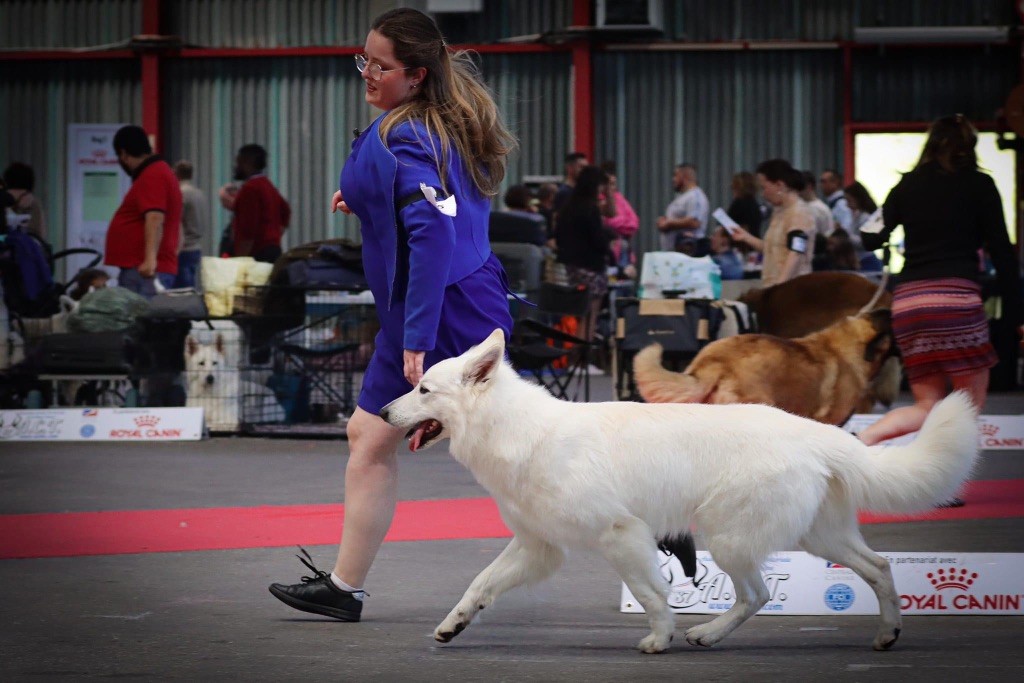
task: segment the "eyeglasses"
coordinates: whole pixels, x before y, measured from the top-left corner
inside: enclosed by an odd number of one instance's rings
[[[361,73],[367,73],[372,81],[381,81],[384,74],[389,72],[410,69],[415,67],[403,67],[391,69],[382,69],[378,64],[369,62],[364,54],[354,55],[357,70]]]

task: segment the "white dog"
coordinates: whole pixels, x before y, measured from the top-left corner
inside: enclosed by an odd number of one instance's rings
[[[285,416],[283,409],[270,389],[260,383],[240,380],[240,372],[237,365],[233,366],[227,361],[223,336],[217,333],[214,344],[201,344],[193,335],[186,338],[185,354],[187,385],[186,405],[190,407],[203,407],[206,428],[216,431],[235,431],[239,426],[241,406],[246,419],[267,422],[282,422]]]
[[[413,390],[382,409],[379,415],[392,425],[410,430],[413,451],[449,437],[451,452],[495,498],[505,522],[515,535],[510,544],[472,583],[465,595],[433,633],[436,640],[447,643],[468,625],[476,613],[512,587],[546,578],[561,565],[565,547],[584,546],[599,549],[647,611],[652,632],[638,643],[644,653],[665,651],[673,637],[674,618],[666,602],[668,587],[657,568],[655,539],[679,535],[694,523],[718,565],[732,578],[738,596],[734,606],[712,621],[686,630],[686,640],[693,645],[713,646],[759,610],[770,597],[758,569],[771,552],[796,547],[851,568],[874,589],[880,606],[881,623],[873,647],[887,650],[898,638],[902,622],[889,564],[867,547],[858,529],[857,508],[898,513],[925,509],[952,496],[969,474],[977,456],[975,410],[965,393],[957,393],[935,406],[915,441],[904,447],[868,447],[845,431],[762,405],[641,404],[620,402],[581,404],[555,400],[544,389],[523,380],[503,360],[503,335],[497,330],[481,345],[432,367]]]

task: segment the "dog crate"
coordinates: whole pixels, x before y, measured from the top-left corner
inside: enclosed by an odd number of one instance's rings
[[[343,436],[348,418],[354,410],[363,375],[373,351],[379,325],[370,292],[264,288],[264,291],[247,291],[242,298],[246,306],[260,307],[263,313],[252,317],[248,325],[249,348],[239,368],[239,419],[241,432],[255,435],[304,436]]]

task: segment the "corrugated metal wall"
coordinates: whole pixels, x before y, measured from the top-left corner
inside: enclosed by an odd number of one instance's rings
[[[230,180],[235,151],[249,141],[261,144],[269,151],[268,175],[293,206],[293,222],[286,236],[287,245],[337,236],[359,239],[356,219],[328,213],[329,199],[337,187],[339,172],[348,154],[354,128],[364,128],[379,113],[364,103],[362,82],[350,58],[313,58],[169,61],[165,73],[165,151],[171,161],[185,157],[195,164],[197,185],[210,196],[213,231],[206,245],[212,252],[220,231],[230,218],[215,199],[218,187]],[[508,181],[517,181],[523,173],[558,172],[562,150],[557,141],[569,138],[570,118],[569,55],[484,55],[481,66],[485,78],[498,93],[499,106],[522,142],[522,151],[511,160]]]
[[[216,2],[205,0],[180,0],[166,3],[164,31],[182,37],[187,43],[215,47],[253,47],[351,45],[362,44],[373,17],[395,6],[404,5],[426,7],[424,2],[382,2],[378,0],[223,0]],[[572,0],[486,0],[483,11],[478,13],[436,14],[437,21],[450,42],[486,43],[507,37],[542,32],[555,27],[563,27],[571,23]]]
[[[841,52],[828,50],[733,52],[596,52],[594,59],[596,159],[617,158],[624,190],[637,207],[647,229],[671,197],[671,166],[685,159],[699,164],[702,183],[715,205],[728,202],[728,177],[768,156],[780,155],[817,170],[825,165],[841,167]],[[330,217],[325,209],[347,151],[352,128],[365,126],[374,114],[362,101],[362,86],[348,58],[164,60],[165,150],[170,158],[188,157],[196,163],[199,184],[212,193],[230,178],[233,154],[239,145],[253,141],[264,143],[271,153],[271,175],[295,207],[295,227],[289,242],[335,235],[356,236],[354,219]],[[20,134],[0,139],[0,160],[22,158],[40,168],[40,188],[53,219],[62,222],[64,198],[46,194],[62,186],[65,130],[69,122],[140,120],[139,64],[114,60],[90,62],[6,62],[0,75],[0,119]],[[669,36],[692,39],[847,39],[856,25],[947,25],[1015,22],[1013,4],[1002,0],[860,0],[840,3],[829,0],[685,0],[663,3]],[[1012,48],[929,50],[871,49],[855,50],[854,117],[857,121],[922,121],[953,111],[988,120],[1017,80],[1018,60]],[[376,0],[165,0],[162,29],[192,43],[215,46],[359,45],[373,15],[399,3]],[[482,55],[483,71],[523,148],[510,162],[508,183],[526,174],[560,174],[562,155],[572,147],[572,67],[569,53]],[[84,46],[115,42],[141,31],[141,0],[0,0],[0,47]],[[571,22],[572,0],[486,0],[484,12],[439,18],[452,41],[480,42],[561,27]],[[213,220],[218,232],[228,216],[216,207]],[[654,244],[652,233],[641,244]]]
[[[1005,47],[961,48],[920,50],[890,49],[857,50],[854,55],[853,115],[854,121],[925,121],[958,112],[976,120],[995,120],[997,108],[1002,107],[1009,92],[1018,82],[1019,65],[1013,48]]]
[[[984,25],[1017,23],[1013,3],[1005,0],[780,0],[761,2],[750,0],[665,0],[663,6],[666,37],[675,40],[709,41],[722,40],[773,40],[778,39],[823,40],[852,39],[854,26]]]
[[[3,0],[0,4],[0,48],[49,48],[97,46],[123,41],[140,32],[141,20],[141,0],[19,0]]]
[[[841,91],[839,54],[834,51],[767,51],[759,52],[674,53],[626,52],[599,55],[595,63],[596,79],[596,161],[611,158],[617,160],[620,186],[642,219],[637,249],[652,250],[657,242],[654,222],[674,196],[670,179],[675,165],[684,161],[697,165],[700,183],[714,206],[728,206],[730,178],[740,170],[752,170],[760,161],[775,157],[787,158],[800,168],[840,167],[841,157]]]
[[[44,203],[50,234],[55,236],[55,244],[62,248],[66,197],[65,193],[67,125],[73,123],[104,123],[137,122],[141,117],[141,100],[138,63],[132,59],[82,62],[36,62],[6,63],[0,83],[0,121],[4,130],[0,138],[0,161],[3,165],[16,160],[32,165],[36,173],[36,193]]]

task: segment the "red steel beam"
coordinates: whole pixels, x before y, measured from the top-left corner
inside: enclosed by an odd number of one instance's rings
[[[155,54],[142,54],[141,59],[142,125],[152,141],[154,151],[160,151],[162,142],[161,129],[161,80],[160,57]],[[142,8],[142,34],[160,35],[160,26],[161,0],[144,0]]]
[[[120,59],[137,59],[137,54],[130,50],[89,51],[67,50],[45,50],[43,51],[0,51],[0,61],[14,61],[91,60]]]
[[[843,88],[842,99],[844,166],[844,182],[853,182],[855,171],[855,156],[853,121],[853,54],[850,46],[846,44],[843,48]]]
[[[592,47],[589,41],[578,41],[572,44],[573,70],[573,110],[574,138],[573,151],[584,153],[593,162],[594,147],[593,120],[593,82]],[[573,26],[591,26],[591,9],[589,0],[573,0]]]

